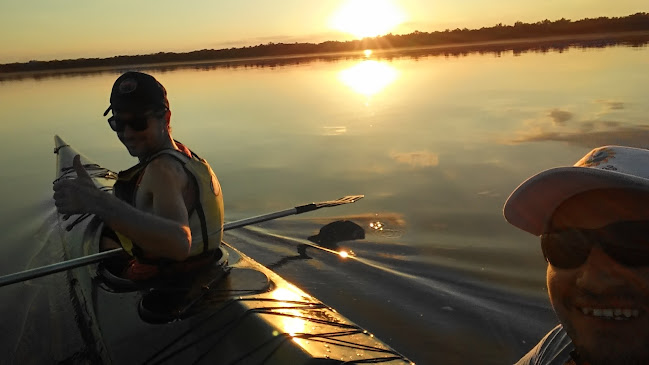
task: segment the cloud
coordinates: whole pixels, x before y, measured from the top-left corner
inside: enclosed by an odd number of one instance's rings
[[[624,145],[643,148],[649,148],[649,124],[633,124],[621,121],[601,118],[612,110],[620,110],[625,109],[627,104],[620,101],[599,99],[595,103],[602,105],[604,110],[584,120],[580,120],[571,112],[557,108],[549,110],[545,116],[526,120],[523,123],[523,127],[514,138],[508,138],[504,143],[511,143],[515,144],[531,142],[559,141],[590,148],[606,145]]]
[[[237,40],[212,43],[210,46],[216,49],[225,48],[251,46],[255,46],[260,44],[277,43],[317,43],[340,38],[341,34],[336,32],[323,32],[321,33],[317,33],[305,35],[297,36],[285,34],[279,34],[246,38],[242,38]]]
[[[233,41],[220,42],[210,45],[217,48],[224,48],[250,46],[255,46],[260,44],[277,43],[319,43],[329,41],[345,41],[357,38],[345,32],[333,31],[327,31],[300,35],[278,34],[253,37],[243,38]]]
[[[484,190],[486,191],[481,191],[477,193],[478,196],[492,198],[499,198],[503,195],[501,193],[491,190]]]
[[[549,115],[552,119],[554,124],[557,125],[563,126],[567,121],[573,118],[573,113],[570,112],[557,109],[554,109],[549,112],[548,117]]]
[[[621,122],[615,121],[604,121],[600,123],[604,124],[603,125],[609,128],[616,128],[621,127],[623,126]]]
[[[596,100],[596,102],[603,105],[609,110],[620,110],[625,109],[625,104],[624,102],[609,100],[605,100],[599,99],[601,100]]]
[[[599,125],[614,125],[617,127],[601,130],[591,130],[586,132],[580,131],[563,133],[547,131],[540,131],[532,133],[523,134],[519,137],[512,140],[513,143],[556,141],[565,142],[589,148],[593,148],[605,145],[622,145],[643,148],[649,148],[649,125],[629,125],[623,126],[618,122],[600,123]],[[596,125],[594,122],[588,122]]]
[[[324,125],[322,134],[326,136],[335,136],[342,135],[347,133],[347,127],[345,126],[325,126]]]
[[[400,153],[396,152],[391,152],[390,157],[397,162],[402,164],[406,164],[412,167],[431,167],[439,165],[439,158],[438,154],[427,151],[423,150],[425,151],[407,152]]]
[[[596,127],[596,123],[593,121],[585,121],[587,122],[583,122],[579,123],[578,127],[580,132],[583,133],[585,133],[593,131]]]

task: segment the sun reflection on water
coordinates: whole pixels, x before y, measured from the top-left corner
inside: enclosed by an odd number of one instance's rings
[[[384,226],[384,225],[382,222],[378,221],[374,222],[372,222],[369,224],[370,228],[371,228],[375,230],[382,231]]]
[[[345,70],[340,71],[339,78],[343,83],[354,91],[368,97],[378,93],[398,78],[399,74],[396,69],[384,62],[380,62],[375,60],[365,60]]]
[[[281,317],[283,332],[291,336],[292,337],[298,334],[307,332],[306,328],[307,326],[307,322],[301,318],[303,314],[299,309],[294,309],[283,308],[276,311],[285,315]],[[283,288],[279,288],[272,292],[272,297],[277,300],[290,302],[293,301],[299,301],[303,299],[290,290]],[[278,335],[278,333],[273,333],[274,335]]]

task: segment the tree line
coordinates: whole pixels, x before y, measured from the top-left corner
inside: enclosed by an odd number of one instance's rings
[[[429,32],[414,31],[413,33],[400,35],[389,34],[382,36],[349,41],[328,41],[320,43],[270,43],[244,47],[223,49],[206,49],[183,53],[165,52],[143,55],[117,56],[106,58],[89,58],[43,61],[31,61],[23,63],[0,64],[0,73],[28,72],[48,70],[60,70],[80,68],[99,68],[151,64],[190,62],[244,58],[258,58],[326,53],[335,53],[357,51],[368,49],[383,50],[412,47],[425,47],[526,39],[555,37],[568,36],[582,36],[590,34],[604,34],[645,31],[649,31],[649,13],[637,13],[623,17],[609,17],[590,18],[574,21],[563,18],[555,21],[545,20],[534,23],[517,22],[512,25],[498,24],[494,26],[477,29],[458,29]]]

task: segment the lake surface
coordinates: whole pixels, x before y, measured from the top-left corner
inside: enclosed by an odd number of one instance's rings
[[[223,186],[228,221],[353,194],[365,194],[363,201],[227,232],[226,240],[373,333],[418,364],[502,364],[514,362],[557,323],[547,300],[544,262],[537,239],[515,229],[502,219],[502,206],[509,193],[526,178],[548,167],[571,165],[596,146],[615,143],[649,148],[649,48],[616,46],[543,52],[449,55],[420,52],[386,55],[321,57],[267,61],[138,68],[153,74],[167,87],[172,113],[173,135],[211,163]],[[61,260],[61,250],[46,244],[53,211],[51,186],[55,170],[52,148],[55,134],[112,170],[120,171],[135,164],[102,117],[113,82],[123,70],[96,72],[0,81],[0,130],[5,139],[0,148],[2,219],[0,275]],[[63,330],[74,332],[74,324],[52,320],[62,309],[49,302],[43,291],[59,286],[65,275],[60,274],[0,289],[2,340],[0,344],[0,363],[27,363],[59,362],[75,354],[51,353],[51,334]],[[348,260],[313,248],[306,251],[310,259],[300,259],[296,248],[326,224],[343,219],[350,220],[365,229],[365,239],[339,242],[337,249],[354,252]]]

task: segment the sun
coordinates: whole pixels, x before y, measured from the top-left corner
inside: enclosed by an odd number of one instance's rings
[[[405,16],[402,10],[389,0],[347,0],[343,6],[335,13],[331,19],[331,24],[332,28],[348,33],[360,38],[369,37],[373,37],[386,34],[390,32],[397,26],[404,22]]]

